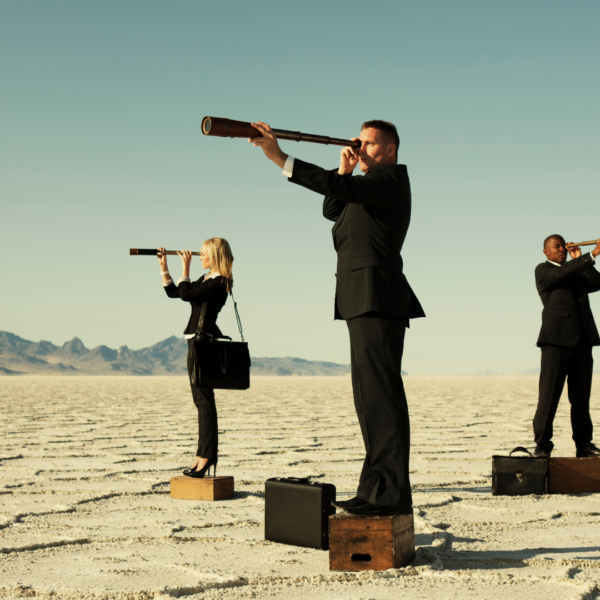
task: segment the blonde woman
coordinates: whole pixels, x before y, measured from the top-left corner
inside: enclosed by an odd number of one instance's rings
[[[176,286],[170,276],[164,248],[159,248],[158,258],[161,269],[162,283],[169,298],[178,298],[191,304],[191,315],[184,333],[188,343],[187,365],[190,376],[192,372],[192,355],[193,341],[198,325],[202,304],[207,303],[203,332],[219,337],[221,333],[216,324],[218,314],[225,303],[233,284],[232,270],[233,256],[227,240],[220,238],[210,238],[203,243],[200,254],[203,269],[209,269],[209,272],[193,283],[189,276],[192,252],[183,250],[178,253],[182,261],[183,273]],[[212,465],[215,476],[218,459],[218,436],[217,413],[213,388],[203,388],[191,387],[193,400],[198,412],[199,441],[195,459],[190,469],[184,471],[185,475],[198,478],[204,477]]]

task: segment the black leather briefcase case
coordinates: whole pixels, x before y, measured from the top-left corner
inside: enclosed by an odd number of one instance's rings
[[[522,447],[518,447],[510,452],[509,456],[492,456],[492,494],[513,496],[528,495],[543,495],[548,494],[548,480],[549,462],[547,457],[533,457],[529,451]],[[526,452],[529,457],[512,457],[513,452]]]
[[[244,390],[250,388],[250,370],[251,362],[247,343],[243,342],[224,341],[216,338],[203,339],[199,336],[194,341],[193,368],[191,378],[191,382],[194,387],[201,387],[219,389],[231,389]]]
[[[336,488],[333,484],[310,483],[308,479],[282,478],[271,478],[266,481],[265,488],[265,539],[280,543],[304,547],[327,550],[329,546],[328,520],[331,515],[335,514],[336,510],[330,503],[336,499]]]
[[[216,337],[204,332],[204,326],[208,304],[204,302],[202,306],[198,326],[193,344],[191,383],[193,387],[242,390],[250,388],[250,373],[251,361],[248,346],[244,339],[241,323],[237,309],[237,305],[231,292],[237,322],[242,342],[233,342],[231,337],[227,336]]]

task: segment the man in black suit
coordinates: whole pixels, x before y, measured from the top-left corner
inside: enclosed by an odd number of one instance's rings
[[[360,149],[344,148],[341,153],[340,167],[332,171],[290,157],[282,152],[269,126],[260,122],[252,124],[263,133],[261,137],[250,140],[255,146],[261,146],[267,157],[281,167],[290,181],[325,196],[323,215],[335,223],[332,231],[334,246],[338,254],[335,308],[335,319],[345,320],[349,329],[354,400],[366,450],[356,498],[334,504],[354,514],[377,515],[411,511],[412,503],[409,476],[410,430],[408,408],[401,375],[401,364],[405,332],[409,319],[426,316],[403,274],[403,265],[400,253],[410,221],[411,201],[410,186],[406,166],[397,164],[398,135],[393,124],[382,121],[369,121],[362,125]],[[351,174],[358,164],[365,175],[358,177]]]
[[[571,422],[577,457],[587,457],[600,456],[600,450],[592,443],[593,429],[589,408],[593,369],[592,346],[600,345],[600,339],[590,307],[588,294],[600,290],[600,275],[594,267],[595,259],[600,253],[600,240],[592,251],[583,255],[579,247],[566,247],[564,239],[558,235],[551,235],[544,241],[544,251],[547,261],[538,265],[535,270],[536,286],[543,304],[542,325],[537,343],[542,353],[538,404],[533,423],[536,446],[534,455],[549,457],[552,451],[553,422],[566,379],[568,378],[568,394],[571,407]],[[567,250],[573,260],[567,263]]]

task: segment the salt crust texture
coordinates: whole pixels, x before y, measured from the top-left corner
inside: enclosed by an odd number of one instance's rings
[[[327,598],[345,600],[398,599],[591,599],[600,597],[600,495],[535,496],[516,498],[492,497],[490,485],[491,456],[531,442],[530,424],[536,402],[536,379],[528,377],[468,378],[406,377],[412,424],[411,474],[415,501],[417,559],[410,567],[382,572],[344,573],[329,571],[327,552],[270,543],[263,540],[264,480],[277,476],[307,476],[337,485],[338,498],[353,496],[363,451],[352,402],[349,378],[254,378],[250,391],[217,393],[221,435],[220,474],[236,476],[236,497],[213,503],[170,499],[168,480],[191,462],[196,440],[195,412],[186,378],[37,377],[0,378],[0,598],[141,599]],[[567,398],[563,397],[555,423],[556,456],[573,456]],[[598,423],[598,395],[592,395],[593,419]]]

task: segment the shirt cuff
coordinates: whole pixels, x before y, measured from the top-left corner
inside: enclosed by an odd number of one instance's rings
[[[590,256],[592,260],[592,262],[595,262],[596,258],[590,251]]]
[[[183,276],[178,280],[178,284],[183,283],[181,282],[186,282],[190,283],[191,281],[192,280],[188,277],[183,277]]]
[[[292,177],[293,172],[294,162],[295,161],[294,157],[288,156],[284,165],[282,175],[289,178]]]
[[[167,281],[163,281],[162,283],[163,287],[167,287],[173,283],[173,281],[174,280],[170,279]]]

